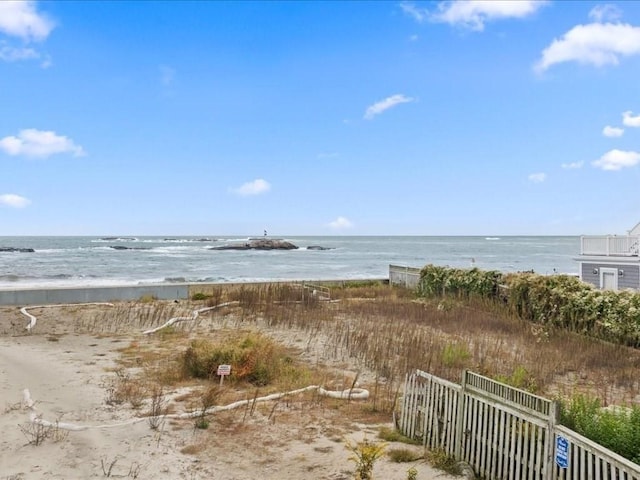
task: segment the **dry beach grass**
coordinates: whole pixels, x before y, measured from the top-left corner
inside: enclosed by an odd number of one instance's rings
[[[634,373],[640,363],[638,352],[562,332],[546,330],[496,312],[491,305],[457,303],[450,300],[416,301],[408,291],[383,285],[333,286],[329,303],[292,285],[264,285],[206,287],[194,301],[176,303],[145,300],[104,305],[55,307],[29,310],[39,318],[31,334],[25,330],[27,319],[14,307],[0,307],[0,471],[3,478],[151,478],[278,479],[288,476],[335,480],[353,478],[354,467],[347,444],[365,439],[378,442],[377,434],[381,426],[389,427],[406,373],[416,367],[457,382],[464,367],[549,396],[588,392],[607,404],[637,401],[638,385]],[[222,345],[260,346],[244,359],[255,365],[278,366],[273,376],[264,368],[262,376],[241,380],[235,372],[221,386],[216,376],[196,378],[185,369],[185,358],[198,359],[197,347],[209,353]],[[375,478],[406,479],[409,467],[416,466],[418,479],[429,479],[441,474],[422,459],[397,464],[387,455],[375,463]],[[332,390],[345,390],[357,384],[371,393],[367,400],[326,398],[315,389],[270,401],[258,402],[257,398],[316,384]],[[149,334],[142,333],[159,326],[172,317],[192,317],[192,311],[228,302],[233,303]],[[28,388],[37,416],[52,423],[45,429],[29,421],[29,409],[22,393]],[[247,400],[234,410],[209,413],[208,407],[224,405]],[[390,444],[387,449],[407,448],[422,457],[421,447]],[[65,424],[91,427],[81,431],[67,430]],[[263,358],[258,352],[268,352],[275,356]]]

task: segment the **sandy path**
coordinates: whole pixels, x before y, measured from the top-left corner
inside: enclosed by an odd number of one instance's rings
[[[45,419],[84,425],[111,424],[133,416],[130,411],[120,412],[105,404],[104,378],[109,374],[104,369],[113,365],[114,349],[118,346],[109,339],[99,339],[89,336],[62,336],[55,343],[37,335],[0,339],[0,429],[3,433],[0,442],[0,473],[27,479],[76,479],[104,477],[103,462],[107,469],[112,461],[117,460],[111,471],[112,476],[126,475],[140,466],[139,478],[154,478],[155,473],[163,473],[165,478],[177,478],[180,470],[187,470],[185,465],[193,463],[192,459],[154,441],[154,432],[145,421],[121,428],[69,432],[59,431],[60,440],[48,439],[38,446],[26,445],[32,437],[24,434],[19,427],[28,428],[29,411],[21,405],[23,388],[28,388],[38,413]],[[160,462],[150,461],[161,453],[163,458]],[[173,440],[180,440],[178,435]]]
[[[345,447],[346,440],[376,439],[377,426],[353,423],[346,419],[338,419],[337,426],[331,411],[281,410],[273,421],[268,420],[269,406],[262,407],[246,424],[242,418],[243,412],[230,413],[207,430],[193,429],[193,421],[167,421],[160,432],[152,430],[146,421],[123,427],[68,432],[60,431],[58,438],[47,438],[40,446],[28,445],[29,436],[20,427],[29,431],[29,410],[22,405],[23,389],[28,388],[38,413],[46,420],[85,425],[114,424],[140,415],[127,406],[113,407],[106,404],[105,382],[118,355],[117,349],[127,344],[129,339],[74,334],[63,324],[57,324],[49,331],[67,331],[64,335],[52,336],[44,330],[46,323],[41,322],[33,335],[5,336],[0,335],[0,478],[18,480],[105,478],[111,464],[111,477],[150,479],[280,480],[284,478],[309,478],[321,480],[348,480],[353,478],[353,463],[348,460],[350,454]],[[445,479],[449,477],[421,462],[395,464],[385,458],[376,463],[375,478],[390,480],[406,480],[408,468],[416,466],[419,480]],[[15,335],[21,326],[18,321],[16,328],[9,328]],[[9,319],[0,312],[0,324]],[[194,451],[183,453],[186,446]],[[56,312],[46,312],[54,318]]]

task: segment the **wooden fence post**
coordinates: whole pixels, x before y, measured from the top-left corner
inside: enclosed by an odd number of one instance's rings
[[[546,463],[543,470],[544,474],[544,480],[553,480],[555,465],[554,457],[555,443],[556,431],[555,433],[556,426],[559,420],[560,412],[560,406],[557,401],[553,401],[549,412],[548,423],[548,439],[544,459]]]
[[[459,394],[457,407],[456,442],[454,453],[456,460],[460,461],[462,460],[464,439],[464,423],[465,412],[464,408],[466,389],[466,383],[467,371],[466,369],[462,371],[461,387]]]

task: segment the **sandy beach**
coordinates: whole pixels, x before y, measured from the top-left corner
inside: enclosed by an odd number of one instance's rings
[[[117,378],[133,378],[142,371],[134,362],[122,363],[122,358],[134,345],[139,349],[167,348],[167,338],[157,335],[143,335],[144,327],[139,321],[109,324],[105,320],[114,311],[134,306],[61,306],[28,310],[38,319],[31,332],[25,328],[30,320],[16,307],[0,307],[0,476],[4,479],[53,479],[120,478],[213,479],[224,480],[306,478],[334,480],[354,478],[355,462],[349,460],[351,453],[345,445],[366,439],[377,443],[380,426],[393,427],[389,415],[369,413],[355,400],[324,400],[313,390],[280,400],[246,404],[239,408],[208,415],[209,428],[196,428],[193,418],[177,418],[194,412],[194,407],[188,400],[201,385],[179,385],[163,391],[164,414],[153,417],[157,425],[150,426],[151,399],[146,395],[135,408],[128,404],[109,401]],[[345,383],[359,375],[361,387],[366,389],[369,378],[360,366],[326,358],[320,341],[311,342],[304,332],[293,330],[272,331],[259,327],[296,353],[301,361],[327,365],[336,379],[327,389],[343,389]],[[395,480],[407,479],[407,470],[415,466],[418,479],[448,478],[446,474],[432,468],[424,459],[402,464],[393,462],[386,455],[375,464],[374,477]],[[190,338],[218,334],[239,327],[231,307],[179,333],[177,348]],[[235,391],[224,397],[225,402],[256,398],[262,393]],[[422,447],[393,443],[386,444],[387,451],[395,447],[413,449],[420,456]],[[187,305],[165,307],[188,315],[193,307]]]

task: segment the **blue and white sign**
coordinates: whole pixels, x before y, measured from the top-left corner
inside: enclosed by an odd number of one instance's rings
[[[557,436],[556,441],[556,464],[561,468],[568,468],[569,460],[569,441],[565,438],[561,436]]]

